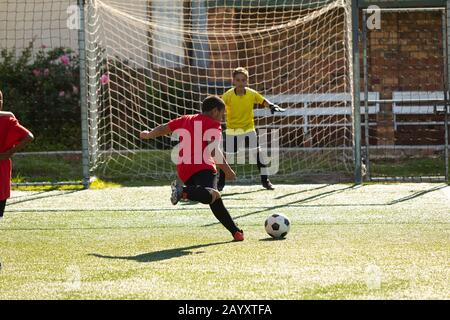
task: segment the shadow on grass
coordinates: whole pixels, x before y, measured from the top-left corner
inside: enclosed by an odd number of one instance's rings
[[[224,241],[222,242],[218,242],[207,244],[199,245],[177,248],[158,251],[152,252],[131,256],[110,256],[98,254],[89,254],[89,256],[93,256],[99,258],[108,259],[123,260],[127,260],[145,263],[161,261],[193,254],[204,253],[202,252],[192,252],[191,250],[213,246],[218,245],[231,243],[235,241]]]
[[[409,195],[396,200],[390,201],[392,202],[387,203],[387,205],[392,205],[408,201],[422,196],[429,193],[440,190],[447,187],[447,185],[441,185],[429,189],[413,193],[412,195]]]
[[[228,197],[236,195],[240,195],[247,194],[255,193],[263,191],[268,191],[265,189],[257,189],[259,190],[255,190],[243,192],[226,193],[225,193],[220,196],[223,198]]]
[[[324,192],[302,199],[293,201],[286,203],[273,206],[264,208],[260,210],[253,211],[239,216],[234,217],[232,218],[237,219],[269,211],[287,207],[300,204],[319,199],[332,195],[344,192],[350,189],[354,189],[356,187],[354,185],[340,189]],[[201,226],[204,227],[214,226],[220,223],[218,222],[214,223],[208,224]]]
[[[33,192],[32,196],[37,196],[42,194],[46,194],[48,192],[58,190],[58,188],[56,187],[52,187],[44,191]],[[17,199],[21,199],[24,198],[29,199],[30,195],[31,194],[27,194],[19,196],[14,196],[10,198],[10,201],[13,201]],[[29,191],[27,190],[18,190],[21,191]]]
[[[265,212],[279,209],[287,207],[295,208],[296,207],[306,207],[305,203],[324,198],[329,196],[334,195],[345,192],[350,189],[359,188],[360,186],[353,185],[343,188],[320,193],[306,198],[264,208],[241,215],[232,218],[238,219]],[[413,194],[385,203],[361,204],[363,203],[345,204],[314,204],[309,207],[342,207],[365,206],[371,207],[374,206],[391,206],[400,203],[412,200],[413,199],[418,198],[432,192],[440,190],[447,187],[447,185],[441,185],[425,190],[417,192]],[[217,222],[203,225],[201,227],[208,227],[216,225],[220,223]],[[323,187],[319,187],[312,190],[320,189]]]
[[[188,201],[181,201],[177,204],[184,206],[190,206],[194,205],[201,204],[200,202],[196,201],[186,200]]]
[[[306,192],[317,190],[325,188],[329,186],[331,186],[331,184],[328,184],[314,188],[305,190],[301,190],[287,194],[282,195],[275,198],[274,199],[278,200],[283,198],[288,197],[292,195],[295,195]]]
[[[283,241],[287,239],[285,238],[276,238],[268,237],[266,238],[260,239],[259,241],[267,242],[278,241]]]

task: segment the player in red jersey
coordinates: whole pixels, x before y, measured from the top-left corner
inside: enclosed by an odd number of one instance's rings
[[[233,236],[236,241],[244,240],[243,231],[237,227],[224,205],[217,187],[218,176],[216,165],[225,173],[225,177],[229,180],[235,179],[235,173],[228,164],[219,148],[221,139],[221,121],[224,116],[225,104],[219,96],[208,96],[202,103],[202,113],[182,116],[158,127],[151,131],[143,131],[139,134],[141,139],[152,139],[173,133],[179,134],[180,138],[179,150],[176,157],[178,176],[186,186],[182,186],[173,181],[172,186],[171,202],[175,205],[181,199],[188,199],[210,205],[211,210],[215,216]]]
[[[3,95],[1,90],[0,92],[0,220],[3,216],[7,200],[10,196],[11,177],[12,169],[12,163],[11,159],[12,155],[21,149],[27,144],[33,140],[34,138],[31,132],[20,124],[19,123],[12,113],[2,111],[3,107]]]

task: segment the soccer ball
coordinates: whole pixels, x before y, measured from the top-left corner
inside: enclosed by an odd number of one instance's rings
[[[290,222],[288,218],[284,215],[280,214],[271,214],[265,221],[265,227],[266,231],[271,237],[276,238],[284,238],[288,233],[290,229]]]

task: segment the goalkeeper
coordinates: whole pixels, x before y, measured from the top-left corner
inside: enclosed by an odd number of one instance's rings
[[[233,70],[232,74],[234,87],[225,92],[222,97],[226,105],[226,129],[224,143],[224,151],[227,153],[236,153],[242,146],[238,146],[238,142],[243,141],[245,142],[244,148],[250,148],[246,141],[256,141],[257,149],[257,165],[260,172],[262,186],[269,190],[273,190],[274,188],[267,175],[262,173],[262,169],[268,166],[261,161],[261,154],[254,124],[254,114],[253,110],[255,104],[259,104],[265,107],[269,107],[273,115],[276,112],[284,112],[285,110],[270,102],[255,90],[247,87],[249,72],[244,68],[240,67]],[[220,169],[218,188],[221,192],[225,185],[225,173]],[[227,150],[227,144],[233,146],[233,150]]]

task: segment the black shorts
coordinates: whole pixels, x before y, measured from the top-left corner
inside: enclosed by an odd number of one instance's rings
[[[217,189],[218,178],[217,173],[211,170],[203,170],[198,172],[193,175],[186,181],[185,185],[188,186],[200,186],[210,188]]]

